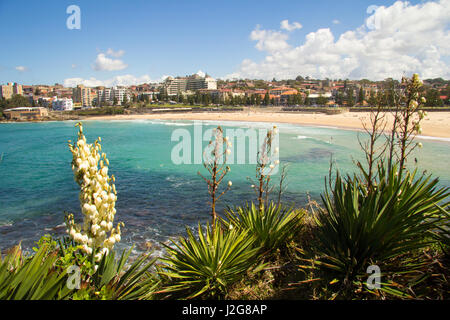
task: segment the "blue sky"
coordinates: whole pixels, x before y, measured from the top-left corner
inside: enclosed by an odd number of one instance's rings
[[[246,60],[258,64],[268,56],[277,53],[255,48],[257,41],[251,39],[250,35],[259,25],[261,30],[280,31],[280,22],[287,19],[290,23],[299,22],[303,28],[290,31],[285,42],[294,48],[304,43],[306,35],[328,28],[336,40],[340,35],[363,25],[368,17],[366,10],[370,5],[391,6],[395,1],[353,0],[327,1],[323,0],[305,1],[228,0],[224,1],[102,1],[22,1],[0,0],[0,83],[13,82],[28,84],[47,84],[62,83],[69,78],[84,79],[94,78],[101,81],[123,75],[144,76],[156,81],[165,75],[180,75],[191,74],[201,70],[219,78],[236,72],[242,77],[247,76],[241,64]],[[106,54],[108,49],[123,51],[123,55],[108,56],[108,59],[119,60],[123,65],[120,70],[96,69],[94,65],[99,54]],[[81,8],[81,30],[69,30],[66,26],[67,15],[66,8],[73,3]],[[267,78],[271,77],[270,69],[261,76]],[[427,1],[410,1],[411,6]]]

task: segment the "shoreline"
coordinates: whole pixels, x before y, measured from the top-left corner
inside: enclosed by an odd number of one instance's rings
[[[336,128],[357,131],[364,131],[362,121],[369,121],[370,112],[347,112],[336,114],[329,114],[313,112],[280,112],[273,110],[260,110],[250,109],[245,111],[227,112],[187,112],[165,113],[127,114],[113,115],[85,116],[74,119],[53,119],[33,121],[1,121],[0,123],[18,123],[41,122],[72,121],[87,121],[142,120],[165,120],[178,121],[187,120],[192,121],[196,120],[203,121],[223,121],[277,123],[318,127]],[[449,141],[450,139],[450,111],[443,112],[429,112],[421,124],[422,128],[422,133],[416,138]],[[391,128],[393,117],[391,113],[386,113],[387,124],[386,128]]]
[[[354,130],[365,130],[361,121],[369,121],[370,112],[360,112],[354,113],[350,112],[331,115],[320,113],[302,113],[249,111],[251,112],[243,112],[223,113],[219,112],[213,113],[206,112],[190,113],[142,114],[95,116],[80,120],[83,121],[90,120],[94,121],[111,120],[177,120],[222,121],[253,122],[280,123],[299,125],[332,127],[341,129]],[[422,128],[422,133],[416,138],[433,139],[440,138],[446,140],[450,138],[450,112],[431,113],[430,111],[421,124]],[[387,129],[392,124],[393,116],[387,112]]]

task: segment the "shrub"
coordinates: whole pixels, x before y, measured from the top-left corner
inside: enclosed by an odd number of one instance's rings
[[[98,264],[95,264],[93,255],[85,255],[81,245],[75,245],[74,241],[68,238],[55,241],[51,236],[46,235],[39,240],[32,256],[23,257],[19,245],[2,260],[0,258],[0,299],[13,299],[17,300],[24,299],[58,299],[91,300],[101,299],[120,300],[132,300],[151,299],[155,290],[159,283],[155,274],[149,272],[156,259],[149,259],[150,253],[140,256],[132,262],[130,258],[131,249],[124,251],[117,260],[115,251],[110,252],[102,257]],[[67,274],[72,266],[79,267],[79,288]],[[77,290],[69,288],[68,279],[72,286],[78,287]]]
[[[115,251],[112,251],[102,257],[95,272],[85,284],[81,291],[77,292],[74,299],[87,299],[130,300],[145,300],[152,299],[155,289],[159,283],[155,275],[150,273],[150,269],[153,265],[156,259],[149,259],[149,254],[139,256],[134,262],[130,263],[129,258],[132,248],[126,251],[123,251],[119,259],[116,259]]]
[[[442,248],[444,252],[447,256],[450,256],[450,215],[449,208],[444,209],[443,207],[440,207],[442,216],[442,224],[439,225],[435,231],[435,236],[441,245]]]
[[[228,209],[225,214],[227,219],[222,221],[227,228],[235,228],[240,231],[244,231],[255,236],[255,246],[261,248],[266,251],[279,249],[292,239],[302,226],[301,222],[305,212],[300,210],[294,210],[270,203],[267,207],[263,206],[262,210],[259,210],[253,202],[250,206],[248,203],[245,207],[239,207],[235,209]]]
[[[187,227],[187,238],[180,237],[178,242],[172,241],[174,247],[166,245],[167,251],[166,257],[162,261],[166,263],[161,267],[160,274],[171,282],[162,292],[167,293],[178,292],[189,299],[198,297],[211,298],[222,298],[226,293],[229,286],[239,279],[245,273],[254,267],[257,272],[263,265],[257,263],[259,248],[254,248],[254,238],[249,236],[247,232],[234,229],[230,230],[223,230],[218,223],[214,229],[208,224],[204,234],[199,223],[198,230],[198,240]]]
[[[357,275],[362,273],[369,264],[381,262],[424,247],[430,244],[430,234],[440,220],[440,209],[437,204],[445,200],[449,195],[448,188],[437,189],[438,178],[430,181],[431,177],[422,176],[416,179],[416,172],[411,173],[407,172],[402,176],[396,173],[396,167],[388,174],[384,167],[378,166],[378,183],[374,183],[374,188],[369,190],[366,184],[357,177],[348,177],[344,180],[338,173],[330,196],[328,189],[322,197],[326,210],[320,210],[317,217],[320,261],[320,266],[328,270],[333,270],[344,283],[350,284]]]
[[[67,275],[65,271],[59,273],[56,267],[58,256],[56,252],[51,250],[51,245],[44,244],[30,257],[24,257],[20,250],[20,246],[16,246],[13,251],[0,260],[0,300],[43,300],[64,299],[68,297],[71,291],[66,285]]]

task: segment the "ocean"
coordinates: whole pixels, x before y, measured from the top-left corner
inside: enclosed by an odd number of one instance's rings
[[[149,242],[158,251],[159,243],[183,234],[186,226],[194,228],[198,222],[204,223],[210,219],[209,212],[207,186],[198,173],[206,174],[206,169],[196,160],[195,147],[189,152],[181,154],[193,164],[178,164],[176,147],[181,142],[176,138],[184,135],[191,136],[190,147],[201,138],[196,130],[201,129],[201,135],[220,124],[226,132],[263,132],[272,125],[265,123],[205,121],[201,122],[149,120],[97,121],[89,120],[83,122],[84,132],[89,144],[100,136],[102,140],[102,151],[106,153],[110,162],[109,173],[115,176],[118,195],[116,221],[123,221],[122,240],[118,247],[125,248],[135,244],[136,252],[144,250]],[[65,212],[74,213],[76,218],[81,219],[78,184],[74,181],[71,165],[72,156],[68,148],[68,140],[76,141],[77,134],[76,121],[63,122],[15,123],[0,124],[0,249],[4,250],[21,242],[24,249],[31,248],[42,235],[49,234],[59,237],[65,235],[64,220]],[[285,205],[304,206],[309,196],[319,202],[328,176],[330,161],[343,173],[355,173],[354,161],[364,159],[358,143],[358,137],[364,141],[364,132],[327,127],[279,124],[279,160],[282,165],[288,164],[286,184],[287,189],[281,197]],[[236,139],[233,146],[234,165],[230,163],[231,171],[224,180],[224,186],[229,180],[233,183],[230,191],[224,195],[218,206],[219,214],[228,206],[242,205],[255,200],[256,196],[251,186],[255,175],[255,165],[251,161],[251,143],[239,144]],[[440,178],[440,186],[450,186],[450,139],[423,137],[417,140],[423,143],[423,148],[415,151],[410,157],[410,167],[418,166],[419,172],[426,172]],[[280,174],[272,176],[274,188],[272,196],[277,197]],[[237,164],[238,149],[245,153],[244,164]]]

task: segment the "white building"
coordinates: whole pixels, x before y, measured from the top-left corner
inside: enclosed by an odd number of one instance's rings
[[[122,87],[115,87],[117,88],[113,88],[112,93],[113,97],[112,98],[114,102],[114,98],[119,102],[117,103],[122,104],[123,101],[126,96],[127,101],[131,100],[127,89]]]
[[[321,97],[329,99],[333,98],[332,97],[332,93],[322,93],[324,94],[312,93],[314,94],[309,94],[308,97],[310,99],[316,99],[320,97]]]
[[[97,99],[98,103],[103,105],[106,104],[111,104],[115,101],[113,100],[116,99],[117,103],[121,104],[123,101],[125,96],[126,96],[128,101],[130,100],[130,95],[127,89],[122,87],[116,87],[112,88],[103,88],[98,90],[97,93]]]
[[[52,103],[52,106],[53,110],[64,111],[74,110],[73,109],[73,100],[69,98],[60,98],[62,99],[55,98]]]
[[[217,89],[217,81],[208,75],[206,75],[203,77],[197,74],[186,77],[176,77],[178,78],[168,77],[163,84],[162,90],[164,90],[166,94],[171,95],[175,95],[189,91],[194,91],[202,89],[215,90]]]

